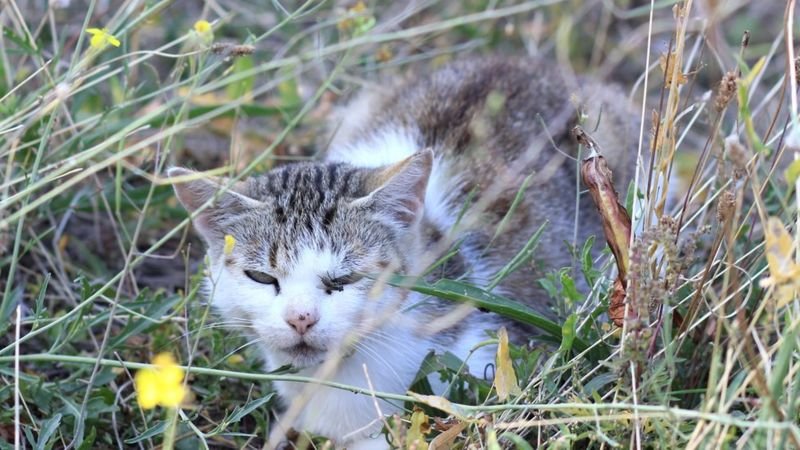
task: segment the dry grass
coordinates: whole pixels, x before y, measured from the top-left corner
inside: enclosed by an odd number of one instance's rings
[[[270,380],[298,378],[288,373],[263,374],[248,345],[215,319],[197,293],[203,253],[161,174],[173,162],[243,177],[283,162],[314,156],[325,119],[336,99],[365,83],[415,67],[437,65],[464,55],[497,52],[542,54],[576,70],[616,80],[627,87],[643,112],[637,178],[627,200],[633,220],[626,318],[620,330],[605,319],[613,277],[609,261],[578,261],[582,272],[556,271],[542,282],[552,291],[562,313],[558,349],[510,348],[522,392],[500,402],[490,383],[460,373],[458,364],[443,359],[436,367],[457,386],[450,407],[437,398],[364,392],[431,408],[386,422],[398,444],[408,448],[419,423],[439,415],[426,439],[438,448],[718,448],[800,448],[798,358],[800,227],[800,184],[797,73],[793,43],[794,0],[782,12],[767,2],[657,2],[636,6],[627,1],[437,2],[371,2],[360,17],[333,3],[271,3],[268,8],[237,0],[198,2],[50,2],[50,6],[9,0],[0,11],[0,173],[0,406],[0,447],[73,448],[155,448],[170,425],[159,411],[142,411],[136,402],[131,373],[161,350],[177,354],[188,369],[193,405],[179,411],[176,430],[179,447],[262,448],[274,417]],[[92,48],[84,28],[105,27],[122,42],[120,47]],[[191,27],[201,17],[213,21],[215,48]],[[573,278],[584,275],[594,289],[575,293]]]

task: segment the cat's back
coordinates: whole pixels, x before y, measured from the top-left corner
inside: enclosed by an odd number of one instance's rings
[[[568,134],[578,120],[579,111],[586,117],[586,123],[597,124],[598,140],[615,153],[609,158],[617,167],[632,166],[635,147],[635,114],[622,95],[591,80],[566,75],[553,63],[533,58],[490,57],[456,62],[430,72],[419,70],[387,88],[365,91],[338,114],[328,159],[373,167],[399,161],[422,149],[432,148],[436,157],[426,196],[425,215],[430,225],[440,233],[453,230],[458,219],[462,231],[451,239],[461,241],[460,254],[475,281],[480,284],[519,252],[537,228],[547,222],[539,247],[537,261],[548,268],[564,267],[570,262],[564,242],[599,234],[600,227],[587,199],[577,200],[576,146]],[[524,267],[499,286],[499,290],[522,299],[543,295],[533,286],[542,273],[532,264]]]
[[[340,110],[333,122],[334,134],[331,146],[333,159],[352,159],[352,153],[371,144],[387,144],[390,138],[417,151],[423,148],[431,148],[441,157],[468,155],[471,150],[485,150],[492,154],[507,152],[512,159],[518,151],[517,146],[530,138],[530,132],[542,119],[555,117],[560,110],[565,117],[570,115],[568,90],[555,68],[538,59],[528,58],[489,57],[455,62],[432,71],[417,68],[402,79],[393,79],[365,89],[345,108]],[[486,139],[507,139],[506,145],[484,148]],[[373,149],[374,153],[388,153],[384,146],[383,150]]]

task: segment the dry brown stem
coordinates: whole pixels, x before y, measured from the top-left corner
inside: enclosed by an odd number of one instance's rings
[[[572,130],[577,141],[589,149],[589,154],[584,160],[581,167],[582,180],[587,187],[601,217],[605,236],[615,258],[618,270],[618,276],[613,288],[609,309],[609,316],[617,326],[622,326],[624,318],[627,277],[630,263],[629,258],[629,246],[631,234],[631,219],[627,210],[619,201],[619,197],[613,184],[611,172],[595,141],[579,125]],[[635,307],[628,310],[635,311]]]

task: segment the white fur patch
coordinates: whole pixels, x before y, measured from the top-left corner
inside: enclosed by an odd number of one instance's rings
[[[365,139],[332,147],[327,157],[330,162],[344,162],[354,166],[371,168],[384,166],[399,162],[419,151],[417,133],[401,127],[388,127],[376,131]]]
[[[332,147],[326,158],[332,162],[343,162],[357,167],[376,168],[398,163],[406,159],[421,150],[419,143],[418,132],[401,127],[385,127],[374,132],[368,138],[350,143],[343,143]],[[458,211],[451,211],[452,197],[457,195],[461,183],[458,175],[448,170],[447,162],[443,157],[435,155],[425,197],[425,216],[442,231],[447,231],[454,225]]]

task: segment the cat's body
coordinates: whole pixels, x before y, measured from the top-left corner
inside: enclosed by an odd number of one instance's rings
[[[536,281],[548,270],[572,265],[565,242],[582,242],[591,234],[600,235],[601,227],[587,198],[581,198],[576,224],[576,178],[575,145],[567,135],[578,115],[572,97],[579,98],[587,111],[588,130],[603,116],[595,135],[615,169],[630,168],[635,147],[635,118],[621,96],[587,80],[583,86],[568,87],[556,69],[538,60],[493,58],[458,63],[379,92],[366,92],[339,113],[326,161],[285,166],[237,185],[194,219],[208,243],[211,260],[209,293],[222,318],[246,322],[248,333],[260,339],[269,369],[290,363],[301,369],[299,374],[384,392],[405,393],[428,351],[450,351],[463,358],[491,332],[505,325],[519,341],[526,337],[526,330],[499,317],[392,287],[358,274],[389,272],[420,275],[430,264],[457,246],[458,252],[427,276],[457,278],[482,286],[522,249],[537,228],[547,221],[534,261],[509,275],[493,290],[548,314],[548,299]],[[384,438],[369,439],[382,427],[376,405],[387,415],[401,406],[339,389],[278,381],[277,388],[288,406],[289,426],[330,437],[347,448],[386,448]],[[213,197],[220,182],[197,180],[175,186],[180,199],[192,212]],[[466,361],[474,375],[483,376],[485,366],[494,361],[494,348],[484,347]],[[224,235],[234,236],[236,244],[231,254],[224,254]],[[531,176],[513,214],[507,215],[525,179]],[[182,169],[172,169],[171,177],[189,173]]]

